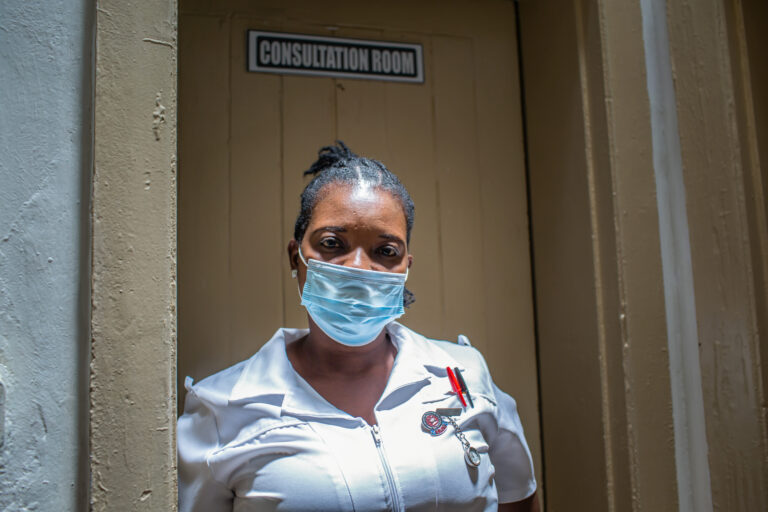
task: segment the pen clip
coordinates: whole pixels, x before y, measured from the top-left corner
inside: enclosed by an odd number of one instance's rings
[[[467,386],[460,370],[458,367],[454,368],[454,369],[461,391],[466,394],[467,399],[471,407],[474,408],[473,400],[470,394]]]

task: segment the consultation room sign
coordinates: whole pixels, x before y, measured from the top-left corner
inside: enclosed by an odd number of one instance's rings
[[[341,77],[406,82],[424,83],[424,78],[422,45],[416,44],[317,36],[248,30],[248,71],[288,74]]]

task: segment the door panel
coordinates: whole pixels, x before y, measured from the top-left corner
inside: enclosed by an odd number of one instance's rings
[[[281,104],[283,115],[282,131],[283,135],[283,169],[276,169],[277,173],[282,173],[283,189],[278,192],[283,202],[282,210],[283,218],[282,242],[278,248],[281,258],[283,285],[284,326],[307,327],[306,311],[299,305],[299,296],[296,281],[290,278],[290,268],[285,249],[293,236],[295,222],[298,211],[300,193],[308,181],[303,177],[302,172],[308,168],[315,159],[311,156],[307,162],[306,154],[315,155],[320,146],[332,143],[336,137],[335,116],[335,85],[333,80],[308,77],[286,76],[283,79],[283,92]],[[264,343],[279,326],[275,326],[269,334],[259,344]],[[328,141],[317,145],[320,140]]]
[[[229,65],[225,58],[229,50],[229,27],[213,17],[188,17],[183,20],[184,32],[195,37],[180,37],[180,53],[179,78],[180,84],[179,113],[178,271],[179,275],[178,304],[183,317],[178,320],[179,337],[178,374],[182,380],[188,374],[200,379],[202,372],[227,366],[233,357],[229,301],[229,217],[229,99],[226,94],[211,94],[212,91],[227,91],[229,83]],[[184,65],[183,56],[194,56],[194,65]],[[183,396],[183,385],[179,385],[179,397]]]
[[[513,3],[506,1],[388,3],[376,5],[364,2],[197,1],[180,2],[179,127],[179,380],[188,374],[196,380],[250,356],[281,326],[303,327],[307,322],[286,257],[302,189],[308,180],[301,173],[314,161],[318,148],[341,138],[357,153],[383,161],[407,185],[416,205],[416,220],[410,249],[415,258],[408,285],[418,299],[401,321],[426,336],[452,340],[463,333],[484,353],[497,383],[516,398],[538,471],[540,467],[538,408],[524,161]],[[246,29],[255,29],[420,43],[424,46],[425,84],[246,73]]]

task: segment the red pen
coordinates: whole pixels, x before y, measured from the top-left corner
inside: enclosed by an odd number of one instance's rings
[[[472,408],[474,408],[473,400],[459,368],[455,366],[454,371],[456,378],[457,376],[458,383],[463,393],[466,394],[466,398]]]
[[[458,396],[464,408],[466,408],[467,405],[465,401],[460,387],[457,379],[453,371],[450,367],[446,367],[447,372],[450,383],[453,390]]]

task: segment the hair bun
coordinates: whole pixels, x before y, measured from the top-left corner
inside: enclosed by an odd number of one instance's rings
[[[337,166],[348,160],[359,157],[351,151],[343,141],[337,140],[335,145],[322,147],[318,152],[318,159],[311,166],[308,170],[304,171],[303,175],[315,175],[323,171]]]

